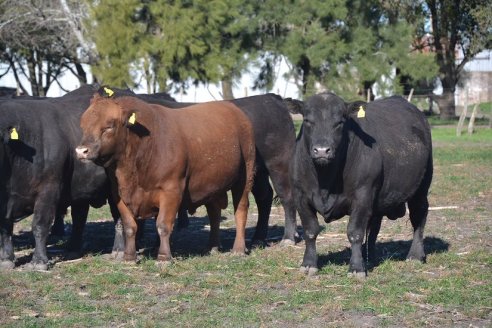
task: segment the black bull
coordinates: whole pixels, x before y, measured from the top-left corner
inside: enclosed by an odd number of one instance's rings
[[[73,222],[72,236],[69,245],[70,249],[76,251],[81,250],[82,234],[90,205],[96,207],[104,205],[109,195],[109,184],[103,169],[91,163],[82,163],[76,159],[74,150],[81,137],[79,122],[82,114],[88,106],[90,98],[94,92],[92,87],[83,87],[62,97],[56,98],[37,98],[25,97],[0,101],[0,268],[14,268],[14,256],[12,238],[14,222],[33,214],[32,229],[35,241],[35,247],[30,266],[37,269],[46,269],[48,261],[46,246],[49,229],[55,217],[62,218],[70,205]],[[117,212],[112,208],[113,216],[118,217]]]
[[[302,114],[304,119],[298,139],[292,169],[292,178],[295,202],[304,228],[306,245],[302,268],[305,273],[312,274],[317,271],[316,238],[320,230],[316,213],[320,213],[327,223],[350,214],[347,232],[352,252],[348,271],[362,277],[366,274],[362,254],[362,244],[367,233],[366,242],[369,260],[374,260],[375,244],[383,216],[394,219],[405,215],[405,203],[407,203],[414,232],[412,245],[407,257],[424,261],[423,233],[428,210],[427,197],[432,178],[432,149],[430,128],[425,117],[417,108],[399,96],[367,103],[360,102],[348,104],[331,92],[310,97],[305,104],[295,101],[291,103]]]

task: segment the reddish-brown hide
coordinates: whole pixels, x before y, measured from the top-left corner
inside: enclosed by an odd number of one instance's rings
[[[81,120],[83,139],[76,151],[81,160],[91,160],[105,168],[110,178],[116,203],[122,216],[126,240],[124,256],[125,260],[134,260],[136,256],[135,237],[137,228],[136,219],[156,216],[156,227],[161,240],[157,260],[171,260],[169,241],[178,208],[182,202],[191,209],[205,204],[211,224],[210,248],[219,247],[220,209],[227,205],[226,191],[231,190],[235,209],[236,235],[233,252],[245,253],[245,229],[248,206],[248,194],[252,186],[255,157],[254,135],[251,124],[243,112],[230,102],[213,102],[194,105],[178,111],[158,105],[148,104],[134,97],[106,98],[96,94]],[[135,122],[129,121],[134,113]]]

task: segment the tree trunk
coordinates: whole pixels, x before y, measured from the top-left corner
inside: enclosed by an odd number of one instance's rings
[[[87,83],[87,75],[81,63],[77,62],[75,62],[75,69],[76,67],[78,81],[79,81],[81,85],[86,85]]]
[[[222,91],[222,96],[224,100],[230,100],[234,99],[234,97],[232,87],[233,84],[230,78],[225,78],[221,81]]]
[[[27,59],[27,63],[29,76],[29,81],[31,86],[31,90],[32,96],[39,96],[39,89],[37,83],[35,68],[35,60],[33,55],[31,52],[31,56]]]
[[[311,68],[309,58],[305,57],[307,56],[302,56],[301,58],[298,66],[300,66],[303,74],[302,77],[302,92],[303,96],[306,96],[307,92],[310,91],[310,86],[308,85],[310,81]]]
[[[456,115],[455,112],[455,103],[454,92],[448,89],[444,88],[442,96],[436,97],[436,99],[440,112],[440,120],[454,119]]]

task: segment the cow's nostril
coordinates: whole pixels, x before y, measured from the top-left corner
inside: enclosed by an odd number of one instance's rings
[[[80,156],[86,156],[88,155],[89,151],[88,147],[77,147],[76,150],[77,155]]]
[[[315,147],[313,151],[316,155],[318,153],[318,149],[316,148]]]

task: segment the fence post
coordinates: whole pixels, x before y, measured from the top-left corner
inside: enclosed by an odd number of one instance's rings
[[[412,98],[414,92],[414,88],[413,87],[410,91],[407,101],[410,102]]]
[[[465,103],[464,108],[460,116],[459,121],[457,127],[456,134],[457,136],[461,136],[462,129],[467,112],[468,106],[468,88],[466,91]]]
[[[367,89],[367,102],[370,102],[371,98],[371,89],[369,89],[371,88]]]
[[[474,123],[477,110],[478,106],[478,102],[477,104],[475,104],[469,121],[468,128],[468,133],[469,135],[473,134],[474,130]]]

